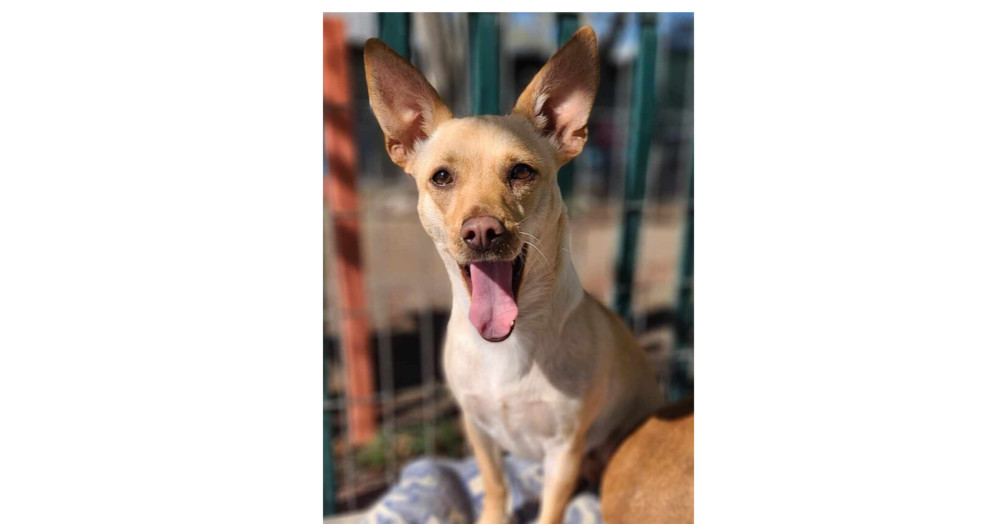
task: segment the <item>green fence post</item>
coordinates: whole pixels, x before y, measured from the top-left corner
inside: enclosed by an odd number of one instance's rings
[[[410,13],[378,13],[379,31],[379,38],[382,40],[401,56],[409,60],[410,58]]]
[[[574,13],[557,13],[558,39],[558,46],[562,47],[579,28],[579,16]],[[568,202],[574,188],[575,162],[572,160],[560,168],[557,176],[558,184],[564,202]]]
[[[499,114],[499,30],[497,14],[493,13],[469,13],[470,43],[471,105],[472,115],[491,114]]]
[[[694,195],[693,172],[693,151],[690,163],[688,181],[688,193],[686,205],[685,220],[680,258],[677,292],[676,308],[677,316],[677,343],[680,347],[689,343],[693,324],[693,266],[694,234]]]
[[[331,431],[331,422],[329,417],[327,404],[329,400],[329,384],[327,374],[328,363],[324,354],[323,365],[323,379],[324,383],[323,396],[324,401],[323,422],[324,441],[323,460],[323,472],[324,476],[323,489],[323,512],[324,516],[331,515],[336,512],[336,482],[334,461],[332,452]]]
[[[640,48],[634,67],[628,143],[622,223],[615,272],[615,288],[613,304],[615,311],[627,320],[631,320],[631,303],[637,247],[645,191],[647,166],[651,139],[655,99],[655,63],[657,46],[656,13],[644,13],[639,15],[640,33]]]
[[[693,300],[694,211],[693,162],[693,150],[687,180],[687,199],[685,203],[683,230],[681,236],[681,250],[679,256],[679,266],[676,290],[675,315],[673,327],[675,340],[670,357],[670,371],[667,394],[669,401],[676,401],[693,394],[693,325],[694,321]]]

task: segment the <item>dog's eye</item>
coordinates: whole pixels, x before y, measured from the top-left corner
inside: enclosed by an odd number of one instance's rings
[[[451,184],[453,180],[452,175],[448,171],[444,170],[440,170],[435,172],[431,179],[432,183],[438,186],[446,186]]]
[[[533,169],[529,166],[525,164],[516,164],[512,169],[509,176],[510,180],[525,180],[531,178],[535,173]]]

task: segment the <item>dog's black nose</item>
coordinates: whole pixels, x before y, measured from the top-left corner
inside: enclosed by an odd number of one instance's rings
[[[464,221],[461,230],[461,235],[466,244],[473,250],[482,252],[490,250],[498,246],[505,235],[507,231],[503,225],[497,218],[490,216],[480,216],[468,218]]]

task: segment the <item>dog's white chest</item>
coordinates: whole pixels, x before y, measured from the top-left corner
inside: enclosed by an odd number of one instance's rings
[[[559,434],[557,416],[554,406],[542,400],[524,395],[503,395],[494,396],[472,392],[461,395],[464,412],[473,422],[487,433],[503,448],[518,456],[539,461],[544,455],[546,444]]]
[[[490,352],[459,349],[446,357],[445,367],[449,384],[465,415],[504,449],[515,455],[534,460],[541,460],[547,448],[554,443],[564,441],[576,429],[581,403],[579,399],[556,388],[539,368],[531,364],[525,366],[494,348],[489,348]]]

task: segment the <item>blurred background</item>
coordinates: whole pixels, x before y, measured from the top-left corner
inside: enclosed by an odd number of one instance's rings
[[[693,97],[693,13],[564,13],[326,13],[324,21],[324,515],[343,514],[366,508],[393,483],[405,462],[424,455],[460,457],[469,454],[459,423],[457,407],[444,384],[439,357],[450,306],[450,289],[444,268],[415,211],[418,196],[413,181],[388,159],[381,131],[368,104],[363,61],[363,44],[369,37],[380,37],[421,70],[456,116],[509,112],[520,92],[561,44],[580,26],[590,24],[599,36],[601,85],[589,122],[590,135],[583,153],[559,172],[559,183],[570,214],[572,256],[585,289],[626,318],[658,371],[664,395],[677,401],[693,395]]]

